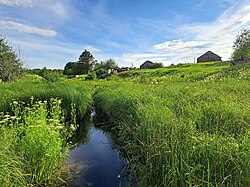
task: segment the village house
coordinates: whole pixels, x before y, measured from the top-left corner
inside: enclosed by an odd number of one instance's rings
[[[153,66],[153,62],[152,62],[148,60],[147,61],[143,63],[140,67],[140,69],[149,69],[152,64]]]
[[[118,73],[117,69],[111,68],[108,69],[108,73],[109,75],[113,74],[117,74]]]
[[[221,57],[214,53],[210,51],[207,52],[199,57],[197,59],[197,63],[202,62],[211,62],[218,61],[222,61],[221,58]]]
[[[129,71],[131,69],[128,67],[121,67],[123,68],[118,68],[117,70],[118,74],[120,72],[126,71]]]

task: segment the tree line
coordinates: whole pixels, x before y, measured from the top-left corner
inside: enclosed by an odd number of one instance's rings
[[[4,38],[0,37],[0,78],[2,81],[9,82],[16,79],[20,76],[22,69],[23,64],[20,58],[20,50],[19,53],[17,53],[13,50],[11,46],[8,45]]]
[[[1,35],[0,38],[0,80],[6,82],[10,82],[19,78],[23,70],[23,63],[20,57],[20,51],[16,53],[13,49],[6,41]],[[118,67],[115,61],[111,59],[105,61],[97,62],[94,57],[89,51],[85,50],[79,57],[79,60],[76,62],[71,62],[67,63],[63,71],[63,74],[68,75],[72,75],[87,74],[95,69],[99,67],[103,67],[107,69],[110,68],[114,68]],[[250,60],[250,29],[245,29],[240,32],[237,36],[233,45],[233,52],[231,56],[231,60],[233,61],[246,60]],[[48,75],[48,71],[44,70],[38,74],[44,75],[44,77]]]
[[[105,61],[101,61],[99,64],[97,61],[91,53],[85,49],[79,57],[79,60],[76,62],[69,62],[65,65],[64,69],[63,74],[68,75],[76,75],[87,74],[95,69],[97,69],[101,67],[104,68],[108,69],[111,68],[118,68],[118,66],[116,62],[112,59],[107,60]]]

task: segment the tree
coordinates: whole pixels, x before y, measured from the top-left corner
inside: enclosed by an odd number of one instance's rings
[[[106,69],[111,69],[118,68],[118,66],[116,62],[114,61],[116,60],[114,60],[110,58],[110,59],[103,61],[102,61],[99,63],[95,63],[95,69],[103,68]]]
[[[110,59],[108,60],[107,60],[103,62],[101,62],[101,66],[106,68],[109,69],[113,68],[117,68],[118,66],[115,61],[116,60]]]
[[[102,69],[98,69],[96,72],[96,75],[99,80],[100,77],[101,79],[103,74],[108,74],[108,71],[101,68]]]
[[[75,65],[76,67],[77,62],[69,62],[65,65],[63,73],[65,75],[71,75],[73,73],[73,69]]]
[[[150,69],[162,68],[163,66],[163,64],[161,63],[154,63],[150,65],[149,68]]]
[[[79,58],[78,63],[82,64],[85,71],[85,73],[87,73],[92,70],[95,63],[96,62],[95,59],[91,53],[85,49],[84,53],[83,51]]]
[[[10,82],[10,81],[14,80],[20,76],[22,68],[22,62],[20,58],[18,57],[21,55],[17,55],[13,50],[12,47],[8,45],[4,38],[0,38],[0,79],[3,79],[1,80],[6,81]]]
[[[250,30],[245,29],[247,30],[242,30],[240,34],[237,36],[233,46],[234,51],[232,55],[232,60],[234,61],[241,60],[250,59]]]

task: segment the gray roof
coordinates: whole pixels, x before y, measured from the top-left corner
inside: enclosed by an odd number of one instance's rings
[[[148,60],[141,65],[142,66],[147,63],[153,64],[154,63]]]
[[[220,58],[222,58],[220,56],[216,54],[211,51],[207,51],[207,52],[198,57],[199,58],[205,55],[209,54],[213,54]]]

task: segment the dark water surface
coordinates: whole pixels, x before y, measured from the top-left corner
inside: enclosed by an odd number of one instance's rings
[[[89,128],[85,127],[85,128],[76,133],[76,138],[78,143],[76,147],[69,151],[69,155],[68,164],[70,166],[71,174],[73,179],[69,185],[69,186],[80,187],[90,186],[93,187],[112,187],[127,186],[127,179],[126,175],[127,171],[127,164],[126,160],[121,155],[118,149],[114,148],[112,141],[109,135],[102,130],[97,128],[93,126],[89,126]]]

